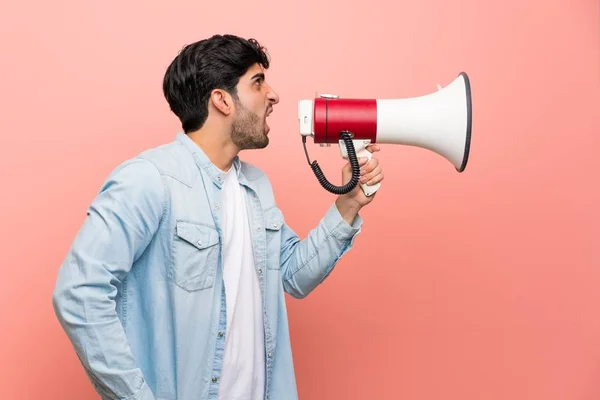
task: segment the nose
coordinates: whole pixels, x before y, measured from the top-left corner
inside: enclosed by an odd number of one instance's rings
[[[279,96],[270,86],[269,89],[267,96],[269,101],[273,104],[277,104],[279,101]]]

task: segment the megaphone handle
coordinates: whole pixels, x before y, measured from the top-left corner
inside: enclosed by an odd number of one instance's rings
[[[365,148],[370,144],[370,140],[352,140],[357,157],[358,158],[366,158],[370,160],[373,154]],[[372,196],[380,187],[382,183],[377,183],[372,185],[368,185],[365,183],[360,183],[361,188],[367,197]],[[348,157],[344,142],[340,140],[339,144],[343,159],[347,159]]]
[[[380,188],[381,184],[382,183],[377,183],[372,185],[368,185],[365,183],[360,183],[360,185],[364,193],[367,197],[371,196]],[[358,151],[357,152],[357,156],[360,160],[360,158],[365,157],[370,160],[373,154],[364,148],[362,150]]]

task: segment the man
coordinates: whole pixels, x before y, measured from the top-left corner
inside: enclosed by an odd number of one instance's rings
[[[185,47],[169,66],[164,77],[163,91],[173,113],[181,120],[183,130],[172,143],[148,150],[118,166],[110,175],[89,208],[86,218],[59,272],[53,298],[56,314],[97,392],[105,399],[149,400],[210,399],[252,400],[265,399],[284,400],[297,398],[284,293],[303,299],[328,276],[338,260],[350,249],[362,223],[358,211],[374,199],[365,197],[359,186],[349,194],[337,197],[315,229],[303,241],[287,226],[274,198],[268,178],[257,168],[239,160],[240,150],[264,148],[269,143],[267,118],[279,100],[263,75],[270,65],[266,52],[256,41],[218,35]],[[376,183],[384,178],[377,160],[373,158],[367,163],[362,159],[363,182]],[[350,168],[346,166],[341,174],[345,183],[350,179]]]

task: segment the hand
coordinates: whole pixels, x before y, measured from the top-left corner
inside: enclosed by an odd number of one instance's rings
[[[372,202],[377,192],[371,196],[366,197],[359,183],[352,191],[344,195],[340,195],[336,201],[337,208],[346,221],[350,223],[362,207]],[[369,185],[381,182],[384,177],[378,158],[372,157],[368,162],[366,158],[359,159],[359,164],[361,168],[361,172],[360,183],[365,183]],[[351,163],[347,163],[342,170],[342,186],[350,181],[352,174]],[[374,143],[366,147],[369,152],[374,153],[380,151],[380,147]]]

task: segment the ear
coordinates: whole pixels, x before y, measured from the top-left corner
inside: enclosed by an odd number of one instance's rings
[[[210,101],[216,109],[225,115],[230,115],[234,110],[233,99],[231,95],[227,91],[220,89],[214,89],[211,93],[209,102]]]

